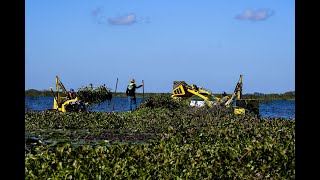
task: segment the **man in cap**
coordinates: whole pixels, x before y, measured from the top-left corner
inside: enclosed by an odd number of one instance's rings
[[[132,79],[131,78],[130,83],[127,87],[126,92],[127,98],[128,96],[129,105],[129,109],[130,111],[135,110],[136,110],[137,105],[136,104],[136,92],[135,92],[137,88],[139,88],[143,86],[143,84],[142,84],[138,86],[136,86],[135,81],[136,80]]]
[[[76,98],[76,94],[74,90],[74,89],[71,88],[68,94],[67,100],[68,98],[68,100],[75,99]]]

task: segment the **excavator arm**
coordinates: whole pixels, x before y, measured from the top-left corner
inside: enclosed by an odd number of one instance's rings
[[[235,88],[233,93],[232,93],[231,97],[225,104],[226,107],[230,107],[230,103],[231,105],[234,99],[237,101],[235,101],[234,112],[236,114],[245,114],[246,111],[250,111],[254,113],[259,116],[259,100],[253,99],[242,99],[242,76],[241,74],[238,82]]]
[[[234,90],[234,91],[229,99],[225,104],[226,107],[230,107],[230,105],[233,101],[236,96],[237,101],[238,99],[239,101],[242,97],[242,76],[241,74],[238,82]]]
[[[58,77],[57,75],[56,78],[56,92],[59,92],[61,88],[62,92],[66,95],[68,95],[68,93],[65,87]]]

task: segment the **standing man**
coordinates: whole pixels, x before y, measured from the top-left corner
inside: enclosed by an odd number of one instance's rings
[[[143,84],[138,86],[136,86],[135,81],[136,80],[132,79],[131,78],[130,83],[127,87],[126,92],[127,98],[128,96],[129,105],[129,109],[130,111],[135,110],[136,110],[137,107],[136,102],[136,92],[135,92],[137,88],[139,88],[143,86]]]

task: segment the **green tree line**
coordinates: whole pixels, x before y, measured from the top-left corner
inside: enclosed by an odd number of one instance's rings
[[[257,93],[257,92],[250,94],[244,94],[242,95],[242,99],[249,99],[268,100],[273,100],[277,99],[282,100],[294,100],[295,98],[295,91],[287,91],[289,92],[281,93],[269,93],[271,94]],[[51,91],[47,90],[42,90],[28,89],[30,90],[25,90],[25,96],[53,96],[53,94]],[[140,98],[142,97],[147,98],[157,95],[161,94],[165,94],[169,95],[172,93],[136,93],[137,97]],[[113,93],[113,97],[126,97],[126,94],[123,92],[116,92],[118,93]],[[220,98],[223,96],[220,94],[212,94],[215,96]],[[231,96],[231,94],[227,94],[230,96]]]

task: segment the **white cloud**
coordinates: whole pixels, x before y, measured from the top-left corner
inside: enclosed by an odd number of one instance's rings
[[[108,19],[109,24],[116,25],[130,25],[135,23],[136,22],[136,18],[135,14],[131,13],[130,14],[123,16],[119,17],[111,18]]]
[[[259,21],[265,20],[274,14],[275,13],[271,10],[265,9],[261,9],[257,10],[247,10],[245,11],[241,14],[235,16],[236,19],[240,20],[244,20]]]

